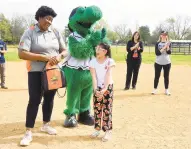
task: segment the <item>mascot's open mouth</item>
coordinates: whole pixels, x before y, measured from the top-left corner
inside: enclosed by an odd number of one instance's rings
[[[93,23],[90,23],[78,22],[78,24],[85,28],[90,28],[92,24]]]

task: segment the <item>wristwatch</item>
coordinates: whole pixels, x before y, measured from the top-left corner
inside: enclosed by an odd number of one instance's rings
[[[61,59],[64,59],[65,57],[62,53],[61,55]]]

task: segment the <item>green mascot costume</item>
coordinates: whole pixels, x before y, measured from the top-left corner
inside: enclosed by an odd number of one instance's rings
[[[94,6],[88,7],[78,7],[73,9],[69,17],[69,21],[68,26],[72,33],[70,35],[68,39],[68,44],[69,54],[65,63],[62,68],[66,76],[67,88],[67,99],[66,104],[67,108],[64,111],[66,118],[64,122],[64,127],[77,127],[78,122],[86,125],[90,125],[90,126],[94,124],[94,118],[90,114],[90,103],[92,95],[93,88],[92,87],[92,80],[91,75],[89,69],[89,63],[91,59],[95,53],[95,47],[101,42],[105,40],[106,33],[105,29],[95,31],[93,28],[96,22],[102,18],[102,12],[98,7]],[[76,114],[78,114],[78,121],[76,115]]]

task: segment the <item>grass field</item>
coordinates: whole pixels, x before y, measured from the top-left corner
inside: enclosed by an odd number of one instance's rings
[[[124,46],[112,46],[112,57],[116,60],[114,61],[121,62],[125,62],[126,54],[126,47]],[[191,67],[191,55],[171,55],[171,59],[173,64],[190,65]],[[154,47],[145,47],[144,50],[143,55],[142,53],[143,59],[143,63],[154,63],[155,59]],[[9,52],[8,52],[5,57],[6,57],[7,61],[20,61],[20,60],[17,55],[17,46],[11,45],[7,47]]]

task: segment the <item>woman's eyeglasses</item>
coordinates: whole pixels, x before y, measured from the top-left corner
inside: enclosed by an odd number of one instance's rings
[[[106,49],[103,49],[99,47],[98,48],[97,46],[96,51],[104,51]]]

